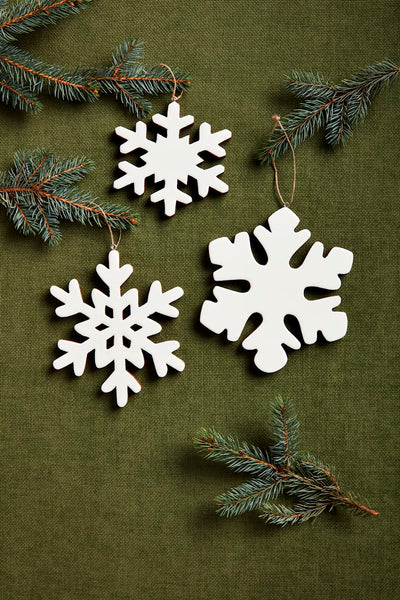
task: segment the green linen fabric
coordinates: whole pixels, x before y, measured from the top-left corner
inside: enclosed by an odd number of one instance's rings
[[[100,197],[136,207],[142,217],[139,229],[122,237],[121,260],[135,265],[132,282],[144,297],[152,280],[160,279],[166,288],[181,285],[186,293],[178,303],[180,318],[164,323],[163,339],[179,339],[186,370],[158,380],[149,365],[138,374],[144,389],[122,409],[115,408],[113,396],[98,391],[107,373],[90,367],[81,378],[51,368],[58,338],[69,338],[75,319],[57,320],[48,290],[52,283],[63,287],[75,276],[87,297],[95,282],[94,267],[105,260],[109,243],[107,230],[63,224],[64,239],[57,248],[49,248],[38,240],[17,235],[1,212],[0,425],[1,600],[390,600],[398,594],[399,434],[398,378],[399,278],[398,274],[399,84],[376,99],[364,124],[358,127],[346,148],[327,149],[320,134],[303,144],[297,151],[298,175],[295,209],[305,227],[328,248],[338,245],[354,251],[353,271],[344,278],[340,294],[350,322],[347,336],[339,342],[309,346],[290,354],[287,366],[271,376],[255,372],[250,354],[199,326],[200,303],[212,293],[212,268],[207,257],[208,242],[217,237],[255,229],[279,206],[273,194],[272,171],[255,163],[252,157],[271,126],[271,115],[287,113],[297,102],[282,90],[283,77],[293,69],[318,70],[335,81],[387,56],[398,61],[399,4],[395,1],[151,0],[95,0],[85,12],[23,38],[21,44],[47,60],[69,65],[106,63],[117,43],[132,35],[145,41],[147,64],[166,63],[186,69],[193,78],[192,88],[181,100],[182,113],[195,115],[195,125],[207,120],[214,130],[229,128],[234,134],[226,146],[225,175],[231,191],[180,207],[172,219],[163,219],[160,206],[148,203],[150,189],[138,200],[126,190],[110,192],[120,154],[113,130],[118,125],[132,127],[136,120],[110,97],[93,104],[71,105],[44,97],[44,111],[36,117],[0,108],[2,169],[9,167],[14,150],[45,147],[66,156],[84,153],[98,166],[85,185]],[[243,478],[195,456],[191,438],[201,426],[211,425],[255,444],[268,442],[269,401],[278,395],[294,400],[301,423],[301,447],[338,468],[344,488],[359,492],[382,516],[360,520],[343,510],[321,516],[316,522],[282,529],[265,525],[255,513],[228,521],[215,515],[212,499]],[[288,156],[278,161],[282,190],[288,194],[291,184],[291,164]],[[153,111],[165,111],[169,97],[156,100]]]

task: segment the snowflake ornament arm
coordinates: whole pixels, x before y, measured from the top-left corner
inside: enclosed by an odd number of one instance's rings
[[[87,304],[83,301],[79,283],[75,278],[68,283],[68,292],[54,285],[50,288],[50,292],[54,297],[63,302],[62,306],[56,308],[56,314],[60,317],[67,317],[78,314],[82,314],[88,317],[86,323],[90,323],[94,320],[96,312],[94,308]],[[80,376],[84,373],[88,354],[96,347],[96,337],[94,336],[81,343],[75,342],[68,340],[59,340],[58,347],[65,352],[63,355],[56,359],[53,363],[54,368],[58,370],[72,364],[75,376]],[[78,331],[78,325],[76,325],[74,330]]]
[[[135,194],[142,195],[145,190],[145,182],[146,178],[152,175],[151,165],[148,164],[138,167],[126,161],[122,161],[117,165],[126,174],[114,181],[113,186],[116,190],[123,188],[133,183]],[[147,138],[147,126],[144,122],[140,121],[136,124],[136,130],[130,130],[121,126],[114,129],[117,135],[126,139],[125,143],[121,144],[120,149],[121,153],[126,154],[140,148],[150,152],[155,143]]]
[[[239,338],[249,317],[254,314],[260,314],[264,320],[243,342],[243,348],[256,351],[255,364],[263,372],[273,372],[282,368],[287,362],[287,355],[283,345],[293,349],[299,349],[302,343],[290,332],[285,323],[285,316],[290,315],[297,317],[305,344],[316,342],[318,331],[321,331],[327,341],[338,340],[347,333],[347,315],[343,312],[333,311],[340,303],[340,296],[332,296],[310,301],[305,296],[305,289],[313,287],[329,290],[339,289],[341,282],[339,275],[351,271],[353,256],[351,252],[342,248],[333,248],[325,258],[323,254],[323,246],[319,241],[313,244],[301,266],[297,268],[291,267],[290,262],[293,255],[311,236],[308,230],[294,231],[300,219],[286,206],[275,212],[268,220],[269,229],[260,225],[253,231],[268,256],[267,264],[261,264],[255,260],[251,247],[249,235],[245,232],[238,233],[232,243],[227,237],[211,241],[209,249],[211,263],[221,266],[213,273],[216,281],[243,280],[251,284],[248,292],[238,292],[217,286],[213,291],[216,301],[204,301],[199,321],[215,333],[222,333],[226,328],[228,340],[235,341]]]
[[[154,281],[151,285],[146,303],[138,308],[137,312],[132,317],[133,323],[138,322],[143,323],[143,329],[145,321],[151,321],[154,333],[159,333],[162,329],[160,324],[149,317],[155,313],[172,318],[176,318],[179,314],[178,309],[171,304],[183,295],[183,290],[179,286],[163,293],[160,281]],[[158,377],[164,377],[168,373],[168,365],[179,371],[183,371],[185,363],[173,353],[180,347],[179,341],[168,341],[155,343],[147,337],[153,333],[147,335],[142,337],[141,348],[152,356],[153,361]],[[144,362],[144,358],[139,361],[143,367]]]
[[[223,165],[217,165],[207,169],[200,168],[199,165],[203,160],[199,153],[207,152],[218,158],[224,157],[226,153],[221,144],[231,137],[231,132],[227,129],[211,133],[211,126],[207,123],[201,123],[199,130],[199,139],[191,144],[188,136],[180,137],[181,130],[194,123],[194,116],[188,115],[181,117],[179,104],[175,101],[170,103],[168,107],[167,116],[157,114],[152,117],[154,123],[165,129],[166,137],[157,133],[156,141],[148,140],[147,135],[147,125],[143,122],[137,122],[135,130],[130,130],[124,127],[117,127],[115,131],[118,135],[126,140],[120,147],[120,151],[125,154],[138,149],[146,150],[141,157],[145,164],[139,167],[127,161],[121,161],[118,166],[125,174],[114,181],[114,189],[120,189],[133,183],[135,193],[139,195],[144,193],[146,178],[154,175],[155,183],[164,182],[163,187],[149,197],[152,202],[164,201],[165,213],[169,217],[175,214],[177,203],[190,204],[193,197],[179,189],[179,183],[187,185],[189,176],[197,181],[198,193],[200,197],[205,198],[211,189],[224,193],[228,191],[229,186],[218,178],[224,171]]]
[[[62,369],[72,363],[75,375],[79,376],[84,373],[88,354],[94,350],[96,368],[104,368],[113,362],[113,371],[102,385],[102,391],[106,393],[115,390],[118,406],[126,406],[129,390],[136,393],[141,389],[140,383],[128,370],[129,363],[140,369],[144,367],[144,350],[151,356],[158,376],[163,377],[167,374],[169,366],[181,372],[184,368],[184,362],[173,353],[179,348],[179,342],[175,341],[154,342],[149,338],[162,330],[161,325],[151,317],[156,313],[173,318],[178,317],[179,311],[171,304],[183,295],[183,290],[179,286],[163,293],[160,281],[153,282],[150,288],[147,301],[139,306],[138,290],[134,287],[122,295],[121,287],[129,278],[134,268],[129,263],[120,267],[118,250],[112,250],[109,254],[109,266],[97,265],[97,272],[102,281],[107,285],[109,292],[105,294],[97,289],[93,289],[91,298],[93,306],[84,302],[78,281],[72,279],[67,291],[53,285],[50,290],[51,294],[64,304],[56,309],[57,316],[64,317],[82,314],[88,318],[84,321],[77,323],[74,328],[85,340],[81,342],[60,339],[57,346],[65,353],[53,362],[54,369]]]

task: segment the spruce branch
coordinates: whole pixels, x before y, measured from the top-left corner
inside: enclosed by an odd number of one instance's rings
[[[154,96],[171,92],[174,87],[174,79],[168,69],[163,64],[145,68],[141,62],[144,51],[144,44],[140,41],[133,39],[124,42],[118,46],[112,58],[112,66],[99,68],[92,80],[94,84],[98,84],[100,92],[113,94],[119,101],[139,118],[151,110],[151,104],[146,96]],[[178,93],[188,87],[190,83],[187,76],[181,71],[176,68],[173,72],[176,79]]]
[[[104,213],[111,228],[126,230],[133,228],[137,222],[136,217],[126,209],[110,204],[104,204],[100,207],[96,204],[97,200],[88,193],[78,190],[73,186],[93,169],[93,162],[83,157],[61,159],[51,152],[40,149],[32,152],[19,152],[15,154],[13,167],[7,172],[0,173],[0,205],[4,206],[8,217],[18,232],[25,234],[41,235],[42,239],[52,245],[56,244],[61,240],[60,221],[65,220],[78,222],[84,224],[102,226],[106,225]]]
[[[91,0],[7,0],[0,3],[0,8],[2,11],[0,15],[0,39],[11,40],[15,40],[18,35],[30,32],[39,27],[54,23],[58,20],[78,12],[85,7]]]
[[[134,114],[140,118],[152,109],[149,97],[173,91],[176,77],[177,91],[182,91],[190,85],[188,77],[178,69],[173,70],[174,76],[163,66],[146,67],[143,63],[143,43],[134,39],[127,40],[118,46],[112,58],[110,67],[88,68],[79,67],[72,69],[46,63],[10,43],[16,40],[18,35],[31,32],[35,28],[52,24],[61,19],[78,12],[88,4],[91,0],[20,0],[5,2],[0,1],[0,100],[13,107],[33,113],[42,109],[38,97],[44,90],[59,99],[71,101],[95,101],[101,93],[111,94]]]
[[[37,97],[31,90],[29,87],[14,80],[6,74],[3,74],[0,78],[0,100],[5,104],[9,104],[13,108],[17,108],[28,113],[35,113],[39,111],[42,106]]]
[[[297,418],[293,412],[291,401],[286,401],[286,403],[278,403],[274,406],[272,422],[272,428],[274,432],[275,443],[270,448],[271,455],[275,464],[290,468],[291,464],[297,457],[298,433],[299,424]]]
[[[317,517],[325,510],[331,510],[336,506],[345,506],[357,514],[378,516],[378,512],[366,506],[352,496],[343,492],[333,471],[310,455],[300,456],[297,450],[299,424],[291,403],[278,398],[272,405],[272,428],[274,443],[269,449],[261,449],[238,440],[234,437],[221,435],[213,429],[201,429],[194,440],[195,445],[204,458],[223,463],[237,472],[250,473],[253,478],[220,495],[216,499],[218,513],[223,516],[230,517],[254,510],[261,510],[260,517],[269,523],[283,526],[306,521]],[[295,498],[293,506],[275,502],[282,494]]]
[[[91,70],[79,68],[69,71],[62,67],[50,65],[11,45],[0,45],[0,82],[3,77],[11,79],[14,83],[28,87],[33,95],[35,106],[34,113],[41,109],[38,100],[38,95],[46,89],[58,99],[70,101],[93,101],[97,98],[98,92],[97,86],[91,80],[92,74]]]
[[[395,82],[399,74],[400,68],[388,59],[367,67],[338,84],[325,80],[320,73],[293,71],[286,81],[285,88],[295,96],[301,99],[300,107],[280,119],[282,124],[294,148],[313,135],[321,128],[325,126],[325,139],[328,144],[334,146],[343,144],[352,137],[353,127],[365,119],[372,99]],[[290,147],[287,139],[282,130],[275,130],[264,142],[258,155],[259,160],[263,163],[270,163],[286,152]]]

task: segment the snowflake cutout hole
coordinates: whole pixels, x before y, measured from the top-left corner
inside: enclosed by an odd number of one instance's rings
[[[205,122],[200,125],[198,141],[190,142],[189,136],[180,137],[181,130],[195,123],[192,115],[180,116],[180,105],[175,101],[168,105],[167,116],[156,114],[152,117],[152,121],[166,130],[166,137],[158,133],[155,141],[147,138],[147,124],[139,120],[134,131],[120,126],[115,129],[117,135],[127,140],[120,146],[120,151],[125,154],[140,149],[145,151],[140,158],[144,163],[141,167],[126,161],[119,162],[118,166],[125,174],[114,181],[113,186],[118,190],[133,183],[135,194],[140,195],[144,194],[146,177],[154,176],[155,183],[164,182],[164,186],[150,196],[151,202],[164,202],[165,215],[170,216],[175,215],[177,203],[188,204],[192,202],[192,197],[178,188],[180,183],[187,186],[189,176],[197,182],[198,193],[201,198],[207,197],[210,188],[224,194],[230,189],[219,177],[224,171],[224,167],[218,164],[205,170],[199,166],[204,160],[199,154],[207,152],[218,158],[224,157],[227,153],[220,145],[231,137],[232,133],[226,129],[212,133],[210,125]]]
[[[251,288],[244,293],[217,286],[213,291],[216,301],[207,300],[203,304],[200,317],[201,323],[218,335],[226,329],[228,340],[237,342],[250,316],[261,314],[262,323],[241,343],[246,350],[256,350],[254,363],[262,372],[272,373],[284,367],[287,361],[287,354],[283,346],[298,350],[301,346],[300,340],[290,332],[285,323],[286,316],[291,315],[297,318],[305,344],[316,343],[318,331],[330,342],[341,338],[347,333],[347,314],[334,310],[341,302],[340,296],[331,296],[309,301],[305,296],[306,288],[319,288],[323,290],[336,290],[342,285],[339,275],[350,272],[353,260],[353,252],[335,246],[324,258],[322,242],[314,242],[300,267],[294,268],[290,265],[291,258],[312,234],[307,230],[294,231],[300,220],[291,209],[284,207],[273,213],[268,220],[269,229],[263,226],[257,226],[253,233],[266,252],[268,260],[266,264],[261,264],[255,260],[251,247],[249,234],[245,232],[238,233],[232,242],[226,237],[213,240],[208,247],[211,262],[221,267],[213,273],[215,281],[247,281]]]
[[[155,343],[150,338],[162,330],[161,325],[151,316],[157,313],[175,319],[180,312],[171,304],[183,295],[183,290],[179,287],[163,292],[160,281],[155,281],[151,284],[146,302],[140,305],[138,291],[135,287],[121,295],[121,286],[129,279],[134,269],[129,263],[120,267],[120,259],[118,250],[111,250],[108,256],[108,267],[101,264],[97,265],[96,272],[108,288],[108,295],[95,288],[91,295],[92,305],[83,301],[80,285],[76,279],[71,280],[67,291],[53,285],[50,290],[51,294],[63,303],[55,312],[60,317],[67,317],[81,314],[88,318],[74,326],[75,331],[86,339],[81,342],[60,339],[57,346],[65,353],[53,362],[54,369],[62,369],[72,363],[75,375],[81,376],[85,370],[88,354],[94,351],[95,364],[97,368],[103,368],[113,363],[113,371],[102,385],[101,390],[106,393],[115,390],[117,403],[121,407],[127,404],[129,389],[137,394],[141,389],[141,384],[128,370],[129,363],[139,369],[143,368],[145,361],[143,351],[151,356],[158,376],[163,377],[167,374],[169,366],[181,372],[186,364],[173,353],[180,347],[179,341],[166,341]]]

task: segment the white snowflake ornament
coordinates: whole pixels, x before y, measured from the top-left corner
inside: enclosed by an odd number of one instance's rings
[[[203,198],[207,196],[211,188],[223,194],[229,190],[229,186],[218,178],[224,171],[223,165],[217,165],[207,169],[200,168],[199,164],[203,162],[200,152],[207,152],[219,158],[225,157],[226,152],[220,145],[231,137],[231,132],[226,129],[212,133],[210,125],[205,122],[200,125],[199,132],[199,139],[194,142],[190,142],[189,136],[180,137],[181,130],[194,123],[194,118],[190,115],[180,117],[180,105],[174,100],[168,107],[167,116],[156,114],[152,117],[152,121],[166,130],[166,137],[157,133],[156,142],[147,138],[147,125],[139,120],[134,131],[120,126],[115,129],[117,134],[126,140],[120,147],[120,151],[125,154],[141,148],[146,151],[141,157],[145,164],[138,167],[126,161],[122,161],[117,165],[126,174],[114,181],[114,188],[120,189],[133,183],[136,195],[143,195],[145,188],[145,179],[153,175],[155,182],[164,182],[164,186],[149,197],[152,202],[164,202],[165,215],[170,216],[175,215],[177,202],[188,204],[192,202],[192,197],[178,188],[179,182],[186,185],[190,176],[197,182],[199,196]]]
[[[241,344],[248,350],[256,350],[254,362],[261,371],[269,373],[277,371],[286,365],[287,355],[283,345],[293,349],[300,349],[301,343],[286,327],[284,320],[287,315],[293,315],[298,320],[304,342],[308,344],[316,343],[318,330],[330,342],[342,338],[347,332],[347,315],[343,312],[333,311],[341,302],[340,296],[331,296],[309,301],[305,296],[305,290],[310,287],[336,291],[342,283],[338,275],[350,272],[353,260],[353,252],[335,246],[324,258],[322,242],[314,242],[300,267],[294,268],[289,264],[292,256],[310,237],[310,230],[294,231],[300,220],[290,208],[283,207],[272,214],[268,220],[269,229],[263,226],[255,227],[254,234],[265,250],[268,260],[266,264],[260,264],[253,256],[249,234],[245,232],[238,233],[232,243],[226,236],[212,241],[209,246],[210,261],[221,267],[213,273],[216,281],[246,280],[250,285],[250,289],[243,293],[217,286],[213,291],[216,301],[204,301],[200,317],[201,323],[215,333],[222,333],[226,328],[228,341],[238,340],[249,317],[254,314],[261,314],[263,321]]]
[[[50,290],[51,294],[63,303],[55,312],[60,317],[67,317],[81,314],[88,318],[76,324],[74,329],[87,340],[80,342],[59,339],[58,346],[65,353],[53,362],[54,369],[62,369],[72,363],[75,375],[79,376],[84,373],[88,355],[93,350],[96,368],[102,368],[113,363],[113,371],[102,385],[101,390],[106,393],[115,390],[118,407],[123,407],[127,404],[129,389],[137,394],[141,389],[141,384],[128,370],[129,364],[141,369],[145,363],[143,351],[151,355],[158,377],[165,377],[169,366],[179,371],[184,369],[184,362],[173,353],[180,347],[179,341],[154,342],[149,338],[162,330],[161,325],[151,317],[156,313],[173,318],[177,317],[180,311],[171,304],[183,295],[183,289],[178,286],[163,293],[160,281],[154,281],[151,285],[146,302],[139,306],[138,290],[134,287],[121,295],[121,286],[129,278],[134,269],[129,263],[120,267],[120,259],[118,250],[110,250],[108,257],[108,267],[101,264],[97,265],[96,272],[109,289],[108,295],[94,288],[91,295],[92,305],[83,301],[79,282],[75,279],[71,280],[67,291],[53,285]]]

